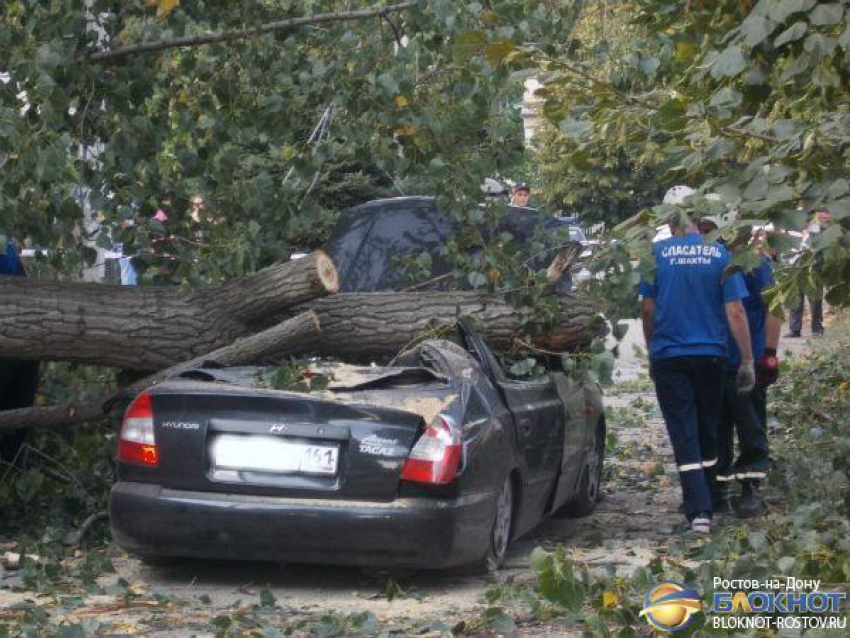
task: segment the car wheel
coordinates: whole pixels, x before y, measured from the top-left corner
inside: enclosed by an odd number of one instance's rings
[[[513,530],[514,504],[514,491],[511,476],[507,476],[498,495],[495,514],[491,529],[488,552],[482,566],[488,571],[498,570],[503,564],[511,538],[511,534]]]
[[[176,557],[155,555],[151,554],[137,554],[136,556],[145,566],[155,568],[167,567],[175,564],[179,561]]]
[[[586,463],[583,469],[576,496],[565,508],[565,513],[570,516],[579,517],[586,516],[593,512],[602,495],[601,487],[603,470],[605,442],[605,429],[604,422],[600,419],[597,423],[591,447],[588,453]]]

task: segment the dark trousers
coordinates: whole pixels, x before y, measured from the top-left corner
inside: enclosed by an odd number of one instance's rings
[[[823,332],[823,302],[822,297],[813,298],[809,296],[809,300],[811,315],[811,328],[813,333],[819,333]],[[800,333],[802,329],[802,325],[805,300],[805,296],[801,295],[798,305],[789,312],[789,330],[795,333]]]
[[[746,395],[738,395],[736,388],[736,374],[731,372],[726,374],[723,414],[718,429],[718,460],[717,480],[722,482],[736,480],[757,480],[765,478],[769,465],[769,450],[767,434],[766,409],[766,388],[757,385],[752,392]],[[738,459],[734,460],[734,439],[737,432],[739,454]]]
[[[0,359],[0,410],[10,410],[32,406],[38,386],[39,361],[23,361],[8,359]],[[26,430],[21,429],[0,433],[0,461],[12,462],[17,456],[19,449],[26,439]]]
[[[702,513],[711,516],[717,459],[717,430],[722,408],[725,367],[725,357],[694,356],[655,360],[650,363],[657,396],[673,449],[682,488],[685,513],[689,521]]]

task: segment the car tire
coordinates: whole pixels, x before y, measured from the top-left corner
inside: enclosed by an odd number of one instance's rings
[[[596,426],[592,446],[588,453],[586,462],[584,466],[575,498],[564,507],[564,513],[571,517],[583,517],[591,514],[602,497],[602,488],[601,490],[605,447],[605,425],[603,420],[599,419]]]
[[[481,571],[493,572],[497,570],[503,565],[511,539],[514,524],[515,502],[515,492],[512,478],[509,474],[503,483],[496,501],[496,510],[490,529],[488,551],[480,564]]]
[[[168,567],[178,563],[178,558],[171,556],[164,556],[149,554],[139,554],[135,556],[143,564],[148,567],[157,568]]]

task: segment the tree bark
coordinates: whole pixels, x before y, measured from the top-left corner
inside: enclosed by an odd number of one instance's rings
[[[336,268],[325,252],[319,251],[304,258],[274,265],[258,273],[219,286],[189,290],[178,287],[127,287],[75,282],[33,282],[13,277],[0,277],[0,357],[27,359],[60,360],[138,370],[160,370],[215,350],[255,332],[261,319],[322,295],[336,292],[338,285]]]
[[[466,314],[476,320],[479,331],[489,344],[500,349],[508,349],[518,344],[517,339],[529,342],[538,347],[562,351],[572,351],[586,348],[595,336],[601,336],[603,328],[591,320],[597,312],[588,297],[580,293],[567,293],[559,295],[562,317],[555,327],[541,334],[528,334],[529,322],[533,320],[530,309],[516,309],[500,297],[472,292],[449,292],[402,293],[398,292],[344,293],[312,302],[308,305],[316,311],[322,327],[322,337],[317,354],[365,356],[395,354],[425,335],[437,333],[455,323],[457,316]]]
[[[39,407],[23,408],[5,411],[0,411],[0,431],[27,428],[54,427],[75,425],[82,423],[99,421],[107,417],[99,403],[86,405]]]
[[[67,426],[87,422],[97,421],[106,418],[109,412],[122,398],[131,397],[154,386],[165,379],[210,362],[225,366],[236,366],[261,362],[285,356],[314,350],[321,336],[319,321],[314,311],[307,311],[257,334],[240,339],[227,346],[168,368],[134,383],[101,404],[74,406],[33,407],[0,412],[0,431],[13,429]]]
[[[139,380],[121,391],[121,395],[135,395],[156,385],[167,378],[201,366],[206,363],[213,363],[223,366],[237,366],[275,361],[285,356],[314,351],[319,343],[322,335],[319,319],[314,311],[309,310],[254,335],[236,340],[235,342],[211,352],[176,365]]]

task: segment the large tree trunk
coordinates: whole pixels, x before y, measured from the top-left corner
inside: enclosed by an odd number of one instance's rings
[[[234,366],[274,362],[285,356],[315,351],[321,339],[322,333],[318,317],[314,311],[310,310],[251,336],[240,338],[233,343],[203,355],[181,363],[156,373],[136,382],[124,389],[121,393],[134,395],[151,387],[168,378],[209,363],[225,366]]]
[[[168,378],[207,363],[213,363],[223,366],[234,366],[251,364],[292,354],[313,351],[321,336],[321,331],[317,315],[312,311],[307,311],[277,325],[251,336],[242,338],[229,345],[158,372],[132,384],[107,401],[83,405],[23,408],[9,411],[0,411],[0,432],[9,429],[65,426],[102,420],[113,407]]]
[[[589,298],[580,292],[559,295],[562,317],[557,325],[537,335],[528,335],[531,310],[515,308],[499,297],[472,292],[456,291],[450,292],[402,293],[397,292],[343,293],[309,303],[317,313],[322,327],[322,339],[317,350],[322,354],[363,356],[394,354],[428,333],[438,334],[441,328],[453,325],[458,315],[467,315],[476,320],[479,332],[495,348],[508,349],[526,342],[547,350],[572,351],[586,348],[594,337],[601,334],[601,323],[592,322],[596,312]]]
[[[261,319],[324,294],[335,293],[339,285],[335,267],[325,252],[319,251],[301,259],[278,264],[252,275],[221,286],[191,289],[176,287],[127,287],[75,282],[33,282],[13,277],[0,277],[0,357],[70,361],[140,370],[159,370],[207,353],[255,332]]]

